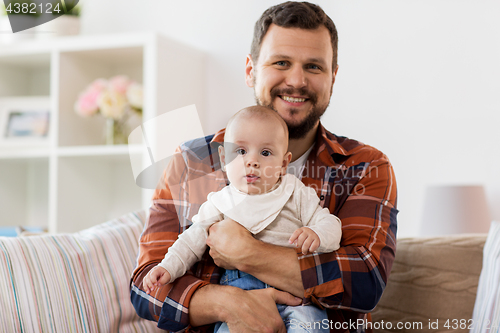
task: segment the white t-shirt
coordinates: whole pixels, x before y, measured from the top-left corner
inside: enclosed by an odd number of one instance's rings
[[[295,175],[298,179],[302,179],[302,174],[305,166],[305,162],[306,162],[309,155],[314,145],[313,143],[309,149],[296,160],[292,162],[290,162],[287,169],[287,173]]]

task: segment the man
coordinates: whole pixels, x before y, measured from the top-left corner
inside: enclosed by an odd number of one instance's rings
[[[386,156],[370,146],[327,132],[321,125],[319,119],[328,106],[337,72],[337,33],[333,22],[318,6],[307,3],[287,2],[267,9],[256,24],[251,52],[246,61],[246,84],[254,89],[257,103],[273,108],[288,124],[290,135],[289,149],[292,153],[291,171],[300,176],[303,182],[316,190],[322,204],[341,219],[343,228],[341,247],[338,251],[304,256],[294,249],[279,247],[257,241],[242,227],[228,219],[212,226],[207,242],[211,251],[185,275],[149,296],[142,289],[142,280],[149,270],[162,260],[168,248],[191,223],[190,219],[197,211],[209,192],[220,190],[227,183],[218,163],[217,144],[223,141],[224,131],[183,145],[165,172],[162,187],[155,192],[150,218],[141,237],[138,264],[133,276],[131,299],[140,316],[158,321],[158,327],[174,331],[196,327],[220,321],[227,322],[231,332],[286,332],[285,328],[276,308],[275,303],[294,305],[313,303],[327,309],[331,332],[364,332],[362,322],[370,318],[365,314],[375,307],[383,291],[394,260],[396,229],[396,185],[392,167]],[[228,269],[235,268],[252,275],[275,288],[247,291],[217,284],[221,272],[217,266]]]

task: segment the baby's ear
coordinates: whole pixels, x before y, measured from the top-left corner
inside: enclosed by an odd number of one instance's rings
[[[226,164],[225,157],[225,151],[223,145],[222,145],[218,147],[219,157],[221,165],[221,169],[224,173],[226,171],[225,168]]]
[[[291,152],[287,152],[284,156],[283,158],[282,167],[282,175],[286,174],[286,170],[288,166],[288,165],[291,161],[292,157],[292,153]]]

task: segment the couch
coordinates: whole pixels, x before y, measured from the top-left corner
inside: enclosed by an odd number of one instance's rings
[[[130,277],[135,265],[138,248],[138,240],[143,228],[145,217],[145,212],[135,212],[74,234],[43,235],[23,237],[0,237],[0,333],[27,332],[56,332],[60,333],[75,332],[166,332],[156,328],[155,323],[139,318],[131,304],[129,291]]]
[[[386,288],[378,305],[372,313],[372,324],[377,332],[406,332],[410,331],[421,332],[468,332],[472,322],[472,318],[480,274],[482,269],[483,249],[487,234],[469,234],[465,235],[448,236],[429,238],[414,238],[398,239],[397,244],[396,258]]]
[[[129,300],[129,287],[130,277],[136,261],[138,241],[146,216],[144,212],[136,212],[74,234],[43,235],[24,237],[0,237],[0,332],[165,332],[156,328],[155,323],[138,318]],[[375,332],[402,332],[413,331],[406,326],[398,330],[397,323],[422,323],[422,328],[416,327],[415,332],[465,332],[469,330],[457,330],[442,328],[447,319],[471,319],[482,261],[482,249],[487,235],[464,235],[451,237],[399,239],[396,260],[385,291],[372,316]],[[440,329],[428,328],[439,319]],[[390,330],[387,326],[389,322],[394,325]]]

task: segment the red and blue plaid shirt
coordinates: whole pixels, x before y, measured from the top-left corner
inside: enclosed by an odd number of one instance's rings
[[[387,157],[375,148],[347,138],[336,136],[319,125],[315,145],[306,162],[302,177],[302,182],[316,190],[322,206],[326,207],[342,220],[342,233],[341,248],[333,253],[316,253],[304,255],[297,251],[305,291],[303,303],[313,303],[327,309],[332,332],[364,332],[363,322],[370,319],[367,315],[377,304],[386,285],[395,255],[397,222],[397,188],[393,169]],[[142,288],[142,280],[149,270],[159,263],[180,234],[192,224],[191,220],[210,192],[217,191],[227,185],[227,179],[220,169],[217,147],[223,142],[224,129],[214,135],[191,141],[180,146],[166,169],[162,180],[154,195],[149,218],[140,239],[140,250],[137,266],[132,276],[131,299],[138,314],[144,318],[157,321],[160,328],[176,332],[188,328],[187,332],[198,332],[211,331],[211,326],[195,328],[189,326],[189,303],[194,292],[199,288],[210,283],[218,283],[221,272],[208,254],[208,249],[201,261],[194,265],[186,275],[163,287],[153,295],[147,295]]]

